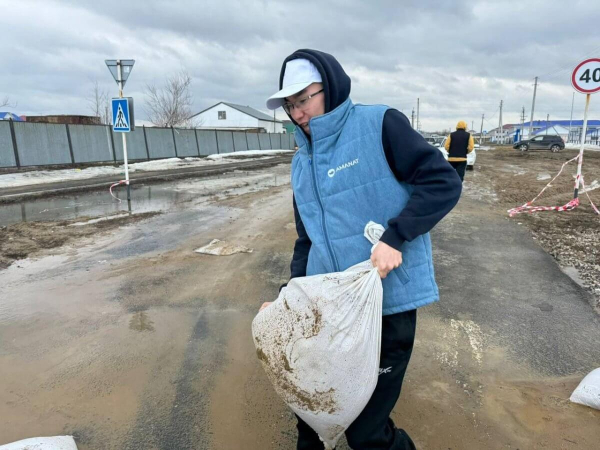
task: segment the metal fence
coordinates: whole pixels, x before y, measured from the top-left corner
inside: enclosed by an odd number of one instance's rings
[[[63,165],[109,162],[115,163],[123,160],[122,138],[119,133],[113,133],[111,126],[99,125],[75,125],[0,121],[0,168],[14,168],[30,166]],[[294,135],[278,133],[274,134],[231,131],[147,127],[138,127],[127,136],[128,159],[133,160],[151,160],[176,157],[196,157],[222,153],[229,153],[250,150],[293,149],[295,145]]]

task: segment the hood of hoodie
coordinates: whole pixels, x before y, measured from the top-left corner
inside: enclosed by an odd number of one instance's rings
[[[308,49],[302,49],[294,52],[284,60],[280,74],[279,89],[282,89],[286,63],[291,60],[298,59],[306,59],[313,63],[321,75],[324,89],[325,109],[325,114],[331,112],[347,100],[349,96],[351,88],[351,80],[337,60],[331,55],[320,51]],[[297,126],[299,125],[290,117],[293,123]]]
[[[459,121],[456,126],[457,131],[459,129],[467,130],[467,123],[464,121]]]

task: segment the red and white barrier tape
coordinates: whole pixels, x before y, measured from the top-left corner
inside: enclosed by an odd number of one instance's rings
[[[575,198],[564,205],[560,206],[531,206],[560,175],[564,169],[565,166],[571,162],[579,159],[580,155],[579,155],[574,158],[564,163],[558,173],[542,190],[534,199],[519,207],[511,208],[508,212],[510,217],[520,213],[531,213],[539,211],[549,211],[553,210],[558,211],[570,211],[580,205],[579,198]],[[585,188],[583,176],[581,178],[581,185],[595,212],[600,215],[600,212],[594,204]],[[576,177],[575,186],[578,186],[578,177]]]
[[[121,202],[121,199],[120,199],[113,194],[113,188],[120,185],[124,184],[128,184],[126,180],[122,180],[118,182],[111,185],[109,189],[110,195],[114,198],[119,202]]]
[[[581,180],[581,184],[584,191],[594,211],[599,215],[600,215],[600,211],[598,207],[596,207],[596,206],[591,199],[588,192],[585,188],[584,179],[582,175]]]

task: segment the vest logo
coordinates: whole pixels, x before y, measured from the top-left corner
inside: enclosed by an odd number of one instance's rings
[[[353,160],[343,164],[334,169],[329,169],[328,172],[328,177],[333,178],[338,171],[349,168],[359,163],[359,159],[357,158]]]

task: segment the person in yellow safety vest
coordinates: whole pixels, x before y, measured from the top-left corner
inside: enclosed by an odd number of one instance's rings
[[[472,152],[474,148],[474,141],[472,136],[466,131],[467,125],[465,121],[459,121],[456,127],[456,131],[450,134],[446,139],[445,148],[448,153],[448,161],[455,169],[460,177],[461,181],[463,180],[467,164],[467,154]]]

